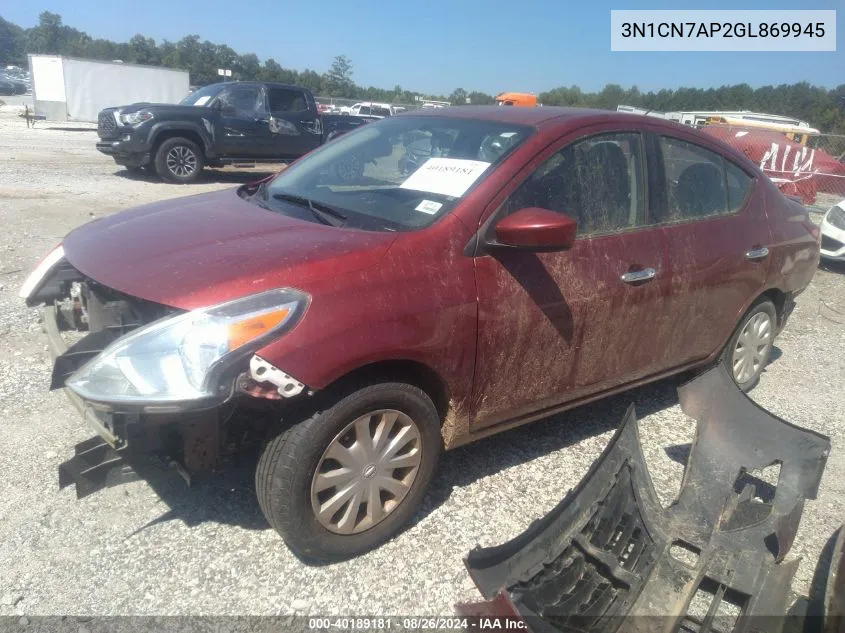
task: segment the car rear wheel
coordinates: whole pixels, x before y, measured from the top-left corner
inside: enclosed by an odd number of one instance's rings
[[[183,184],[192,182],[197,179],[203,169],[204,159],[202,152],[195,143],[187,139],[179,137],[164,140],[156,151],[155,160],[155,168],[160,177],[169,181]]]
[[[774,341],[777,321],[777,314],[773,303],[767,299],[760,299],[747,311],[731,338],[722,355],[721,361],[726,367],[737,385],[742,391],[747,392],[756,385],[769,360]]]
[[[441,448],[439,416],[431,399],[419,388],[402,383],[381,383],[361,388],[296,424],[269,442],[262,453],[256,472],[256,487],[259,503],[268,521],[281,535],[295,555],[307,562],[321,563],[347,559],[372,549],[395,535],[415,512],[433,475]]]

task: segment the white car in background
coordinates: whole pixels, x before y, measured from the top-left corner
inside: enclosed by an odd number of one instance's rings
[[[842,200],[831,208],[826,214],[823,219],[820,227],[822,235],[820,253],[821,257],[831,260],[845,261],[845,200]]]
[[[350,107],[350,115],[365,116],[376,118],[383,118],[391,116],[395,113],[391,104],[370,102],[359,102]]]

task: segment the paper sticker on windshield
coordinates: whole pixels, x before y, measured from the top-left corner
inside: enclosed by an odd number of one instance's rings
[[[422,200],[415,208],[415,210],[428,214],[432,215],[438,212],[442,206],[442,204],[438,202],[427,200]]]
[[[489,162],[470,160],[446,158],[429,158],[426,162],[401,184],[400,188],[410,189],[449,196],[458,197],[462,196],[466,191],[481,175],[490,166]]]
[[[210,99],[211,98],[209,95],[205,95],[198,98],[194,104],[194,106],[202,106],[206,104]]]

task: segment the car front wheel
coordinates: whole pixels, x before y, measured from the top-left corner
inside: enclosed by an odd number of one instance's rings
[[[760,299],[747,311],[731,338],[722,355],[722,361],[741,390],[747,392],[756,385],[769,360],[774,341],[777,321],[777,314],[773,303],[767,299]]]
[[[195,181],[201,173],[204,163],[204,157],[199,147],[193,142],[184,138],[177,137],[164,140],[157,150],[154,158],[156,171],[161,178],[173,182],[185,184]]]
[[[415,512],[433,475],[441,448],[439,415],[431,399],[419,388],[403,383],[381,383],[361,388],[296,424],[269,442],[262,454],[256,472],[256,487],[259,503],[268,521],[281,535],[292,552],[306,562],[321,563],[347,559],[372,549],[395,535]]]

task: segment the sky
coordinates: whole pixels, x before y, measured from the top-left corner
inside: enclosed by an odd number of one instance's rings
[[[705,88],[740,83],[756,86],[804,81],[830,88],[845,83],[845,0],[711,0],[695,3],[684,0],[460,0],[330,0],[311,2],[204,0],[145,0],[141,4],[98,0],[32,0],[24,2],[7,1],[0,9],[0,16],[24,27],[35,26],[39,13],[45,9],[62,15],[64,23],[99,37],[125,42],[137,32],[157,40],[177,40],[188,34],[231,46],[239,53],[255,52],[262,61],[270,56],[287,68],[327,71],[335,55],[344,54],[352,60],[355,83],[386,88],[396,86],[429,94],[448,94],[458,87],[494,94],[505,91],[541,92],[560,86],[578,85],[585,91],[597,91],[609,82],[646,91],[684,86]],[[837,52],[758,53],[736,52],[610,52],[610,9],[692,9],[837,9]]]

